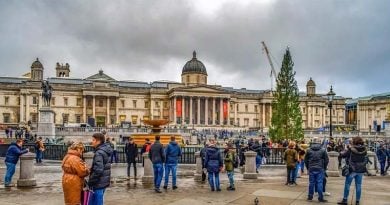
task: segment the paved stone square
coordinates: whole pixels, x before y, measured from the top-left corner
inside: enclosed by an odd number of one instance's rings
[[[116,180],[107,191],[105,201],[109,205],[142,204],[149,205],[161,204],[174,205],[223,205],[227,204],[238,205],[254,204],[255,197],[259,197],[260,204],[281,205],[289,204],[293,205],[320,204],[315,200],[311,202],[306,201],[308,180],[307,175],[302,176],[298,181],[299,186],[293,187],[284,186],[284,177],[276,176],[270,177],[264,177],[268,173],[262,173],[260,178],[256,180],[244,180],[241,173],[236,173],[237,185],[237,189],[234,193],[226,191],[228,180],[225,173],[221,175],[222,187],[222,192],[210,192],[208,184],[206,183],[195,182],[191,176],[185,177],[179,177],[178,182],[179,189],[174,191],[169,189],[161,194],[154,193],[151,185],[143,185],[140,179],[127,181],[124,177],[125,170],[124,166],[113,166],[113,176]],[[32,189],[4,188],[3,184],[4,168],[3,161],[0,164],[0,205],[35,205],[48,204],[52,205],[63,204],[63,197],[61,185],[61,179],[62,175],[59,163],[47,163],[42,166],[35,166],[36,176],[38,186]],[[363,183],[362,205],[390,205],[390,177],[378,177],[365,177]],[[342,197],[344,181],[343,177],[336,178],[328,178],[327,190],[333,195],[325,198],[329,200],[329,204],[335,204]],[[354,185],[351,186],[350,201],[354,194]],[[273,171],[266,168],[263,172],[269,172],[270,176]],[[18,169],[14,178],[14,183],[18,178]],[[187,167],[185,172],[190,171],[191,167]],[[141,167],[138,175],[142,175]]]

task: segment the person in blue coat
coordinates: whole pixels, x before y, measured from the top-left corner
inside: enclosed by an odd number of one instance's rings
[[[11,144],[8,149],[6,154],[5,163],[7,168],[6,170],[4,182],[5,183],[5,187],[10,187],[14,185],[11,185],[12,178],[15,172],[16,166],[21,155],[27,153],[28,151],[28,149],[22,149],[23,141],[22,139],[19,139],[15,142],[11,143]]]
[[[376,153],[378,160],[380,164],[381,175],[384,176],[385,174],[385,168],[387,155],[387,151],[384,146],[385,145],[381,144],[379,149],[378,149]]]
[[[216,147],[214,139],[210,139],[210,143],[207,149],[206,148],[205,159],[205,166],[207,170],[208,174],[208,178],[211,189],[211,191],[221,191],[220,185],[219,174],[223,167],[223,161],[219,149]]]
[[[175,140],[175,136],[171,136],[171,140],[166,149],[165,150],[166,161],[165,166],[165,179],[163,188],[166,189],[168,188],[169,174],[172,173],[172,189],[174,190],[178,188],[176,182],[176,178],[177,166],[179,158],[182,154],[181,149],[177,142]]]

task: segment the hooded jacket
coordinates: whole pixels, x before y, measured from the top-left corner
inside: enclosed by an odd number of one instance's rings
[[[263,151],[262,146],[258,143],[255,142],[252,146],[251,148],[250,146],[250,150],[252,150],[252,151],[257,153],[257,156],[263,157]]]
[[[364,173],[367,171],[366,166],[367,149],[366,148],[364,145],[353,145],[344,153],[341,154],[343,158],[346,158],[346,162],[349,166],[350,165],[351,172],[358,173]]]
[[[65,204],[68,205],[81,204],[81,195],[84,183],[84,177],[88,176],[89,171],[87,167],[81,158],[80,153],[75,150],[68,150],[67,154],[64,158],[62,164],[63,175],[62,180],[62,185],[64,194]]]
[[[221,166],[222,168],[223,166],[223,162],[219,149],[213,145],[208,145],[210,146],[206,149],[205,160],[205,166],[208,172],[212,172],[215,173],[219,172]]]
[[[149,152],[149,157],[151,160],[153,164],[157,164],[164,163],[165,161],[165,155],[164,151],[163,146],[160,142],[161,141],[157,140],[152,145]]]
[[[26,153],[29,151],[26,149],[22,150],[22,148],[18,146],[14,141],[9,147],[6,154],[5,162],[15,164],[17,164],[19,159],[21,155]]]
[[[182,155],[181,149],[176,141],[170,141],[170,142],[167,147],[165,151],[166,159],[166,164],[175,164],[175,166],[178,162],[178,158]]]
[[[113,152],[113,150],[109,144],[110,143],[103,143],[95,149],[95,153],[92,166],[88,184],[90,188],[94,189],[100,189],[108,187],[110,185],[111,169],[110,159]]]
[[[325,149],[323,149],[321,144],[316,143],[312,143],[306,154],[304,159],[306,167],[309,171],[317,171],[326,170],[329,162],[328,154],[326,153]]]
[[[385,162],[386,160],[387,154],[387,150],[383,147],[381,147],[381,148],[377,150],[376,154],[379,162]]]

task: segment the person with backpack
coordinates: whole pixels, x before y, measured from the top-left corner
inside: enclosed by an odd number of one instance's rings
[[[168,188],[169,174],[172,173],[172,189],[175,190],[178,188],[176,182],[176,178],[177,166],[179,158],[182,154],[181,148],[175,140],[175,136],[171,136],[171,140],[166,149],[165,150],[166,161],[165,166],[165,179],[163,188],[166,190]]]
[[[126,157],[127,163],[127,174],[129,181],[130,179],[130,174],[131,164],[133,164],[134,172],[134,177],[135,181],[137,178],[137,174],[136,159],[138,155],[138,150],[137,146],[132,138],[129,138],[129,141],[126,143],[125,148],[125,152],[127,159]]]
[[[145,153],[149,153],[151,147],[151,143],[149,138],[147,138],[146,137],[145,142],[141,150],[141,156]],[[142,156],[142,166],[144,166],[144,159]]]
[[[237,155],[234,148],[233,147],[232,143],[228,143],[227,146],[227,147],[224,152],[225,154],[224,160],[225,166],[225,170],[227,173],[227,174],[229,181],[229,187],[227,187],[227,190],[230,191],[235,191],[234,178],[234,168],[237,168],[238,166]]]

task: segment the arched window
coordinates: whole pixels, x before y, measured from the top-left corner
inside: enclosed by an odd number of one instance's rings
[[[187,79],[186,82],[187,84],[190,83],[190,77],[191,76],[187,75]]]
[[[198,74],[197,79],[197,83],[200,83],[200,76]]]

